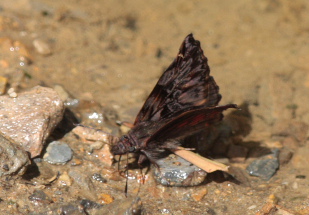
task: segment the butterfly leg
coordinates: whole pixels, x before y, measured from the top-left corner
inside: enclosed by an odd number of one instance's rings
[[[147,160],[147,156],[143,154],[140,154],[138,160],[138,164],[140,168],[144,167],[142,165],[143,162]]]
[[[147,161],[147,157],[143,154],[140,154],[138,161],[138,164],[140,168],[141,179],[141,183],[144,184],[145,182],[146,174],[147,174],[149,170],[149,166],[147,166],[147,169],[145,173],[143,173],[143,168],[142,164],[146,159]]]
[[[150,153],[146,152],[148,151],[142,150],[140,151],[144,154],[145,158],[147,158],[154,166],[160,170],[160,166],[159,165],[154,158],[151,157]]]

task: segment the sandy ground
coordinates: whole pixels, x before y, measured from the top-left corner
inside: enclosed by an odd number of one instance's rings
[[[308,40],[309,28],[309,2],[302,0],[290,1],[286,0],[260,1],[247,0],[227,1],[195,0],[189,1],[181,0],[177,1],[157,0],[146,1],[108,0],[87,1],[83,0],[52,1],[48,0],[17,0],[0,2],[0,36],[19,41],[27,47],[32,64],[23,67],[32,78],[25,82],[27,88],[40,84],[48,86],[61,85],[75,97],[79,99],[95,100],[104,106],[112,107],[118,112],[120,119],[133,121],[134,117],[165,68],[172,62],[185,36],[191,33],[199,40],[209,61],[212,75],[220,87],[220,92],[223,97],[220,104],[233,103],[240,104],[247,103],[252,117],[252,131],[241,141],[246,142],[258,142],[272,148],[277,140],[273,138],[275,128],[293,123],[309,123],[309,44]],[[285,184],[284,179],[289,179],[286,190],[277,192],[282,205],[301,214],[309,214],[308,159],[306,155],[309,149],[306,133],[303,142],[293,148],[294,157],[291,162],[279,170],[279,182],[274,179],[271,183]],[[215,210],[215,214],[254,214],[267,199],[269,193],[258,192],[253,191],[250,195],[245,197],[237,196],[240,205],[235,201],[225,209]],[[34,39],[39,39],[49,46],[51,53],[46,55],[40,54],[33,44]],[[1,74],[14,80],[10,72],[20,66],[16,65],[7,65],[2,62]],[[218,203],[205,197],[200,205],[212,206]],[[291,188],[299,173],[308,177]],[[1,47],[2,57],[5,61],[9,51]],[[159,211],[160,204],[148,208]],[[225,185],[218,184],[216,189],[222,191]],[[280,147],[284,147],[284,141],[279,142]],[[257,204],[258,208],[250,207]]]

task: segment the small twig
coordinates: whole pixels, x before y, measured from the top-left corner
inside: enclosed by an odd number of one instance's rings
[[[172,152],[181,157],[200,168],[209,173],[219,170],[221,171],[228,172],[229,166],[223,164],[206,158],[199,155],[191,151],[185,150],[184,148],[180,147],[176,148],[178,149],[170,149]]]

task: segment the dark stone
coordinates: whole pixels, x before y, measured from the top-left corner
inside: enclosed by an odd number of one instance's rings
[[[51,203],[52,202],[50,198],[41,190],[35,190],[33,194],[28,197],[28,198],[30,201],[34,201],[47,204],[47,203]]]
[[[0,176],[17,174],[22,175],[26,171],[26,167],[30,164],[30,162],[28,154],[11,139],[3,136],[0,132]]]

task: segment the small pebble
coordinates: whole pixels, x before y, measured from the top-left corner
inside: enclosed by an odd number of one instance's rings
[[[70,97],[68,92],[60,85],[56,85],[55,84],[54,89],[58,94],[59,95],[61,100],[64,101],[65,101]]]
[[[76,168],[71,168],[69,172],[69,176],[74,180],[74,184],[75,183],[82,189],[84,193],[90,197],[93,197],[95,194],[95,186],[94,186],[90,177],[90,176],[87,175],[87,172],[75,169]]]
[[[96,150],[102,149],[102,148],[104,145],[104,143],[100,141],[96,141],[96,142],[90,144],[90,148],[89,146],[90,150],[89,148],[90,153],[92,153]]]
[[[298,184],[295,180],[292,184],[292,188],[295,190],[299,188]]]
[[[221,194],[221,191],[217,189],[213,192],[216,194]]]
[[[56,91],[66,107],[77,107],[78,103],[79,105],[79,100],[74,98],[73,96],[69,94],[65,88],[60,85],[55,85],[53,89]]]
[[[114,199],[111,195],[107,194],[99,194],[98,198],[100,202],[100,203],[105,204],[109,204],[113,202],[114,200]]]
[[[61,207],[57,209],[57,213],[60,214],[66,214],[64,215],[73,214],[80,214],[80,209],[77,205],[73,203],[68,203],[70,204],[59,206]],[[47,214],[46,212],[45,214]]]
[[[171,214],[170,210],[169,210],[165,208],[160,210],[161,214]]]
[[[102,183],[106,183],[108,181],[106,179],[102,177],[103,176],[97,173],[93,174],[92,177],[93,179]]]
[[[33,57],[30,53],[26,45],[19,41],[15,41],[13,42],[12,51],[13,51],[17,52],[20,57],[19,58],[21,67],[22,66],[23,66],[32,62],[33,62]]]
[[[283,146],[283,145],[280,141],[276,140],[267,140],[263,142],[265,143],[263,144],[265,144],[267,148],[280,148],[280,150]]]
[[[38,39],[35,39],[33,42],[34,48],[35,46],[36,51],[42,55],[50,55],[52,53],[50,48],[48,44],[42,40]]]
[[[72,184],[72,180],[66,171],[65,171],[59,176],[58,180],[58,184],[62,186],[71,186]]]
[[[85,209],[95,209],[100,208],[104,205],[101,205],[93,201],[87,199],[83,199],[82,201],[81,199],[80,205]]]
[[[251,210],[256,208],[258,206],[254,205],[253,205],[249,207],[248,206],[248,210]]]
[[[262,208],[260,209],[259,210],[255,215],[268,215],[272,213],[274,211],[276,211],[276,205],[270,202],[266,202],[268,203],[264,204]]]
[[[0,76],[0,95],[3,95],[5,92],[8,81],[8,79],[6,77]]]
[[[46,150],[46,154],[44,156],[44,160],[52,164],[64,164],[70,160],[72,159],[73,154],[71,148],[65,143],[57,141],[53,141],[53,142],[49,144]]]
[[[83,163],[82,160],[75,158],[73,158],[70,163],[71,163],[72,166],[78,166],[82,164]]]
[[[207,188],[203,188],[198,190],[190,196],[196,201],[201,201],[206,194],[207,196],[208,191]]]
[[[278,199],[274,194],[270,194],[272,195],[269,195],[268,200],[269,203],[276,204],[278,203]]]
[[[29,196],[28,199],[33,202],[38,202],[43,203],[45,204],[50,203],[52,202],[50,198],[41,190],[35,190],[32,195]]]
[[[128,133],[129,132],[131,128],[128,127],[124,125],[121,125],[120,128],[121,133],[124,134]]]
[[[14,88],[10,88],[7,93],[8,93],[8,95],[12,98],[16,98],[17,97],[17,93],[16,93]]]

